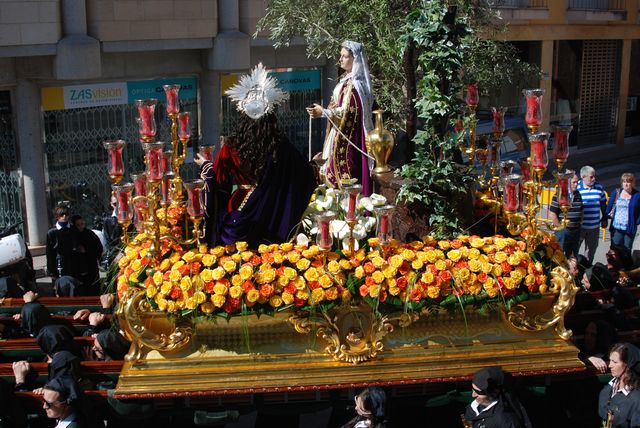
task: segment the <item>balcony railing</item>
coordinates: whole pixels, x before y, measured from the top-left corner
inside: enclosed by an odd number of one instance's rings
[[[569,9],[581,10],[604,11],[622,11],[626,10],[626,0],[569,0],[568,5]]]
[[[496,8],[507,8],[520,9],[531,8],[548,9],[547,0],[496,0],[494,4]]]

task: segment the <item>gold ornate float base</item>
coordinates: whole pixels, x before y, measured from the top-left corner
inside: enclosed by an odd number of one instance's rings
[[[143,352],[138,360],[125,362],[115,393],[122,398],[149,397],[172,393],[183,395],[212,395],[343,388],[370,384],[395,385],[462,380],[468,378],[481,367],[498,364],[515,375],[534,375],[585,370],[577,356],[578,350],[571,343],[563,339],[552,329],[537,331],[524,331],[514,328],[502,312],[485,317],[469,311],[464,316],[441,313],[424,316],[406,328],[397,325],[381,339],[384,347],[377,347],[374,342],[371,349],[379,349],[375,358],[356,364],[346,364],[327,355],[327,347],[336,345],[313,334],[297,334],[287,318],[292,314],[282,313],[275,316],[235,318],[228,323],[223,320],[196,324],[192,342],[184,349],[171,353]],[[537,306],[548,306],[548,301],[528,301],[529,312]],[[153,316],[146,321],[153,323]]]

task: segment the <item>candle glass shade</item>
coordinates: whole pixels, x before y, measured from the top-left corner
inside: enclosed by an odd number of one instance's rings
[[[467,85],[467,92],[466,96],[465,101],[470,110],[474,111],[479,103],[479,97],[478,88],[477,84],[473,83]]]
[[[569,153],[569,136],[573,128],[572,126],[556,126],[558,125],[552,127],[553,135],[553,148],[552,155],[557,165],[561,166],[567,161]]]
[[[376,235],[378,238],[381,245],[386,245],[391,242],[392,238],[393,238],[391,218],[395,207],[394,205],[385,205],[383,206],[374,208],[377,220]]]
[[[168,172],[164,174],[161,184],[161,199],[162,203],[166,204],[170,202],[170,187],[171,181],[175,175],[173,172]]]
[[[136,174],[132,174],[131,177],[133,181],[135,193],[136,196],[146,196],[147,192],[147,185],[146,174],[144,172]]]
[[[531,155],[530,155],[532,167],[537,171],[545,170],[547,168],[549,159],[547,151],[548,141],[548,133],[536,133],[529,136],[531,151]]]
[[[121,140],[103,141],[103,146],[107,151],[109,156],[108,173],[111,179],[115,183],[119,183],[124,175],[124,171],[123,152],[125,144],[125,141]]]
[[[143,141],[149,141],[156,137],[155,136],[157,131],[155,119],[155,110],[158,100],[156,99],[148,99],[144,100],[136,100],[135,102],[138,112],[138,116],[137,120],[139,127],[139,135]]]
[[[505,128],[504,118],[507,108],[505,107],[491,107],[492,115],[492,132],[496,138],[500,138],[504,132]]]
[[[213,156],[214,148],[216,148],[212,145],[201,145],[199,148],[199,153],[201,157],[209,161],[213,161]]]
[[[557,182],[557,191],[556,189],[558,205],[561,207],[569,208],[571,205],[573,197],[573,193],[570,187],[570,182],[575,173],[573,170],[566,170],[565,172],[556,172]]]
[[[513,173],[513,168],[518,164],[514,161],[512,160],[506,160],[508,161],[503,161],[499,162],[499,165],[500,177],[503,178]]]
[[[165,144],[162,142],[154,142],[152,143],[143,143],[143,149],[145,150],[146,164],[146,177],[149,182],[156,182],[162,180],[164,172],[162,168],[163,160],[163,149]]]
[[[525,121],[528,127],[534,132],[535,132],[542,122],[542,100],[545,90],[543,89],[524,89],[523,93],[526,99],[526,108]]]
[[[179,109],[178,96],[180,88],[180,85],[174,84],[176,85],[163,85],[165,93],[166,99],[166,108],[167,114],[171,115],[175,115],[179,113]]]
[[[134,198],[134,206],[135,220],[134,224],[137,231],[141,233],[144,229],[144,221],[147,219],[145,214],[148,210],[148,200],[145,198],[139,198],[141,199]]]
[[[357,200],[358,196],[362,191],[362,185],[358,184],[353,184],[351,185],[345,185],[342,189],[348,201],[348,205],[347,212],[345,218],[348,222],[352,221],[356,221],[357,216],[356,215]]]
[[[521,173],[525,182],[531,180],[531,164],[529,158],[523,158],[519,159],[518,164],[520,165]]]
[[[204,207],[202,199],[202,194],[204,187],[204,181],[200,179],[197,179],[184,182],[184,186],[187,192],[187,213],[193,218],[199,218],[204,216]]]
[[[116,198],[116,217],[118,222],[122,224],[126,224],[131,222],[133,218],[133,208],[131,203],[131,199],[133,190],[133,183],[125,183],[120,185],[113,185],[112,188]]]
[[[326,211],[321,213],[320,213],[315,216],[318,231],[316,237],[316,242],[319,247],[322,251],[328,251],[332,248],[333,244],[333,239],[330,232],[330,223],[336,218],[335,213],[331,211]]]
[[[522,176],[518,174],[511,174],[503,178],[503,185],[504,189],[503,198],[503,208],[505,212],[512,213],[517,212],[521,205],[520,203],[522,180]]]
[[[163,152],[162,163],[162,169],[165,174],[168,173],[172,173],[173,171],[172,160],[173,156],[173,152],[172,150],[168,150]]]
[[[483,168],[486,164],[490,153],[488,149],[476,149],[476,158]]]
[[[490,162],[495,166],[499,165],[500,159],[500,153],[501,141],[499,140],[495,140],[490,142]]]
[[[181,140],[186,140],[190,139],[191,135],[190,122],[190,112],[183,112],[178,114],[178,135]]]

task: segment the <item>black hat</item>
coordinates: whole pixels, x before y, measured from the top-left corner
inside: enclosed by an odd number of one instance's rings
[[[482,369],[474,374],[472,382],[479,390],[475,392],[484,395],[490,395],[498,391],[503,386],[505,375],[500,366],[492,366]]]

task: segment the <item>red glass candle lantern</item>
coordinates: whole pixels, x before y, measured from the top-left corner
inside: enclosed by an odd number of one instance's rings
[[[504,132],[505,126],[504,118],[507,108],[505,107],[491,107],[492,113],[492,132],[496,138],[500,138]]]
[[[500,159],[500,153],[501,141],[499,140],[495,140],[490,142],[490,162],[495,166],[499,165]]]
[[[134,207],[135,219],[134,223],[135,227],[138,232],[142,232],[144,228],[144,221],[146,221],[146,217],[145,214],[148,210],[148,200],[145,198],[140,198],[138,199],[134,198]]]
[[[479,103],[479,97],[478,88],[477,84],[473,83],[467,85],[467,93],[465,101],[470,110],[474,111]]]
[[[503,207],[506,212],[512,213],[517,212],[520,206],[521,188],[522,180],[522,176],[517,174],[512,174],[504,177],[503,182],[504,189],[503,198]]]
[[[155,110],[158,100],[156,99],[147,99],[145,100],[136,100],[135,102],[138,112],[138,117],[137,119],[139,127],[139,134],[142,140],[147,141],[152,140],[155,136],[157,132],[155,118]]]
[[[162,163],[162,169],[165,174],[168,173],[173,172],[172,166],[173,152],[172,150],[167,150],[163,152]]]
[[[516,162],[511,160],[506,160],[508,161],[503,161],[499,162],[500,177],[505,177],[512,174],[513,173],[513,169],[517,164]]]
[[[536,132],[542,121],[542,100],[545,90],[543,89],[524,89],[523,93],[526,99],[526,109],[525,122],[532,132]]]
[[[564,207],[570,207],[572,202],[573,193],[570,188],[570,182],[575,173],[573,170],[567,170],[565,171],[556,173],[557,179],[557,198],[559,206]]]
[[[170,202],[170,187],[171,181],[175,176],[173,172],[168,172],[163,175],[161,186],[161,197],[162,203],[166,204]]]
[[[187,191],[187,195],[188,199],[187,204],[187,212],[191,217],[196,218],[202,217],[204,214],[204,206],[202,202],[202,192],[204,188],[204,181],[200,179],[197,179],[184,182],[184,185]]]
[[[553,140],[554,142],[552,155],[559,169],[564,165],[568,158],[569,152],[569,136],[573,128],[572,126],[556,126],[558,125],[552,127],[553,133]]]
[[[179,113],[179,109],[178,96],[181,85],[163,85],[166,97],[166,108],[167,114],[171,115],[175,115]]]
[[[146,170],[146,177],[149,182],[156,182],[162,180],[164,172],[162,168],[164,142],[155,142],[153,143],[143,143],[143,148],[145,151],[147,169]]]
[[[186,140],[190,139],[191,135],[190,122],[190,112],[183,112],[178,115],[178,135],[181,140]]]
[[[548,133],[537,133],[535,134],[531,134],[529,138],[530,139],[531,153],[531,164],[534,169],[538,171],[547,169],[548,161],[549,160],[547,151],[548,139]]]
[[[116,197],[116,217],[118,222],[123,224],[130,223],[133,217],[133,211],[131,201],[133,186],[132,182],[119,185],[113,185],[112,189]]]
[[[201,157],[209,161],[212,161],[213,159],[214,146],[212,145],[201,145],[199,148],[199,153]]]
[[[316,236],[316,242],[319,247],[322,251],[329,251],[332,247],[333,243],[333,239],[330,232],[330,224],[335,218],[335,213],[331,211],[326,211],[315,216],[316,220],[318,232]]]
[[[379,240],[381,245],[385,245],[389,243],[392,239],[392,225],[391,220],[395,205],[385,205],[384,206],[373,208],[377,218],[377,222],[376,235]]]
[[[343,185],[342,189],[344,193],[347,198],[348,202],[347,212],[345,218],[348,221],[356,221],[356,211],[358,195],[362,192],[362,185],[358,184],[353,184],[351,185]]]
[[[525,182],[531,180],[531,164],[529,158],[520,158],[518,162],[519,165],[521,170],[521,173]]]
[[[119,183],[122,179],[124,173],[123,150],[126,142],[122,140],[103,141],[103,146],[107,151],[109,156],[108,173],[111,179],[115,183]]]
[[[146,174],[144,172],[136,174],[132,174],[131,177],[133,181],[135,193],[136,196],[146,196],[147,192],[147,183]]]
[[[483,167],[486,163],[488,159],[489,154],[489,150],[487,149],[477,149],[475,153],[476,154],[476,158]]]

